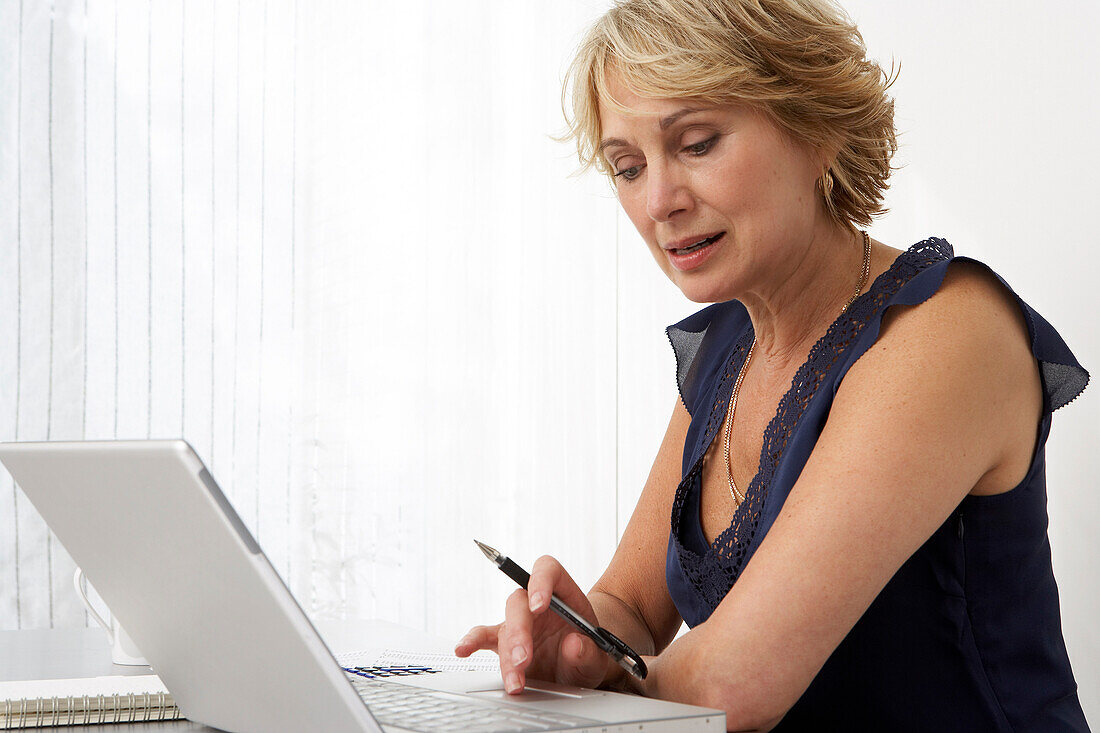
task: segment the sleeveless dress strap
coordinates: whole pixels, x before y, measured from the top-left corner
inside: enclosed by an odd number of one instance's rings
[[[1029,334],[1032,352],[1039,364],[1044,397],[1044,411],[1047,415],[1073,401],[1086,387],[1090,378],[1089,372],[1081,366],[1060,335],[1042,316],[1016,294],[1012,287],[985,263],[966,257],[955,257],[947,244],[950,257],[921,271],[895,293],[884,308],[878,309],[858,341],[847,355],[833,383],[834,395],[850,367],[877,341],[886,309],[894,305],[919,305],[939,290],[949,266],[954,262],[969,262],[980,266],[992,275],[1012,295],[1025,319]]]

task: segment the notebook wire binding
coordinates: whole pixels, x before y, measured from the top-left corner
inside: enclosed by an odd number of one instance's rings
[[[69,697],[45,697],[0,701],[0,730],[106,723],[123,723],[181,719],[181,714],[170,693],[157,692],[137,694]]]

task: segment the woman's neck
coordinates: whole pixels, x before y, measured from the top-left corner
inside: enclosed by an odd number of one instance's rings
[[[791,364],[801,364],[809,350],[839,314],[854,293],[861,274],[863,261],[863,238],[860,232],[829,228],[819,232],[792,257],[787,257],[781,279],[771,278],[774,286],[748,293],[741,299],[752,322],[756,339],[756,363],[768,366],[767,371],[786,372]]]

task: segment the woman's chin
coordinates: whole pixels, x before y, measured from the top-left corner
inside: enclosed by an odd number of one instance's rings
[[[719,287],[716,283],[707,283],[689,278],[682,279],[676,278],[674,283],[686,298],[693,302],[703,304],[723,302],[733,299],[733,297],[726,288]]]

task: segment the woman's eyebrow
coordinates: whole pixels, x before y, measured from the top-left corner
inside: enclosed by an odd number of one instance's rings
[[[625,147],[629,145],[628,142],[620,138],[609,138],[602,141],[596,151],[601,154],[605,152],[607,148],[616,147]]]
[[[684,108],[667,116],[660,121],[659,125],[662,130],[666,129],[682,117],[694,113],[704,111],[702,108],[696,108]]]
[[[661,119],[659,123],[660,130],[665,130],[681,118],[687,115],[698,112],[705,111],[703,108],[692,107],[681,109]],[[630,144],[621,138],[609,138],[602,141],[597,148],[597,152],[603,154],[607,148],[619,146],[627,146]]]

